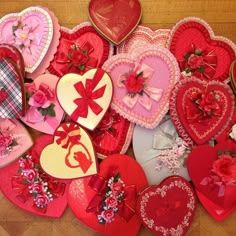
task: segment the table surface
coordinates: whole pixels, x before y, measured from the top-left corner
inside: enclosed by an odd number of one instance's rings
[[[154,28],[170,28],[174,26],[175,22],[187,16],[197,16],[207,21],[211,26],[216,34],[227,37],[236,43],[236,1],[234,0],[140,0],[143,12],[141,23]],[[100,234],[93,231],[80,223],[73,215],[70,209],[66,209],[64,215],[59,219],[51,219],[39,217],[26,213],[22,211],[13,205],[0,192],[0,236],[43,236],[99,236]],[[55,13],[59,20],[60,25],[71,28],[80,23],[88,20],[87,12],[88,0],[9,0],[1,0],[0,9],[0,17],[13,12],[18,12],[26,8],[34,5],[38,5],[47,7]],[[219,223],[213,220],[199,202],[195,216],[187,235],[190,236],[213,236],[217,235],[222,236],[232,236],[236,235],[236,213],[234,213],[225,220]],[[142,227],[138,236],[149,236],[154,235]],[[128,150],[128,154],[133,155],[132,147]]]

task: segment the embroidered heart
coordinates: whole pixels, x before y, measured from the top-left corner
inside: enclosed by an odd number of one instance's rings
[[[67,74],[60,79],[57,85],[56,91],[58,100],[62,107],[72,120],[89,129],[89,130],[93,130],[98,124],[101,120],[105,114],[110,104],[112,96],[113,88],[111,80],[108,74],[104,70],[100,69],[91,69],[81,76],[76,74]],[[67,96],[64,96],[66,92]]]
[[[145,227],[147,228],[156,234],[161,235],[176,235],[180,236],[185,235],[189,228],[193,219],[196,207],[196,199],[194,191],[189,183],[184,179],[180,177],[169,177],[163,181],[160,185],[154,185],[147,188],[139,195],[137,202],[137,210],[140,217]]]
[[[0,118],[0,168],[3,167],[7,166],[9,164],[14,161],[27,151],[33,144],[33,142],[29,133],[19,121],[11,119],[4,119]]]
[[[165,48],[152,46],[147,47],[136,50],[134,54],[120,54],[112,57],[105,62],[102,68],[109,73],[113,82],[114,89],[114,93],[111,107],[115,109],[120,114],[132,122],[147,128],[155,128],[169,109],[169,98],[171,90],[178,80],[180,75],[177,63],[172,54]]]
[[[213,31],[207,23],[201,19],[194,17],[189,17],[183,19],[176,24],[171,31],[168,42],[169,49],[174,55],[179,63],[181,71],[184,76],[192,75],[196,77],[200,78],[204,80],[215,80],[224,81],[228,78],[229,74],[229,70],[231,62],[236,59],[236,45],[228,39],[223,37],[215,36]]]
[[[140,21],[142,12],[140,2],[137,0],[123,0],[119,1],[107,0],[91,0],[88,7],[88,12],[90,20],[96,29],[96,30],[113,43],[117,45],[124,41],[128,36],[136,27]]]
[[[47,217],[61,217],[66,208],[67,204],[67,196],[68,188],[70,181],[56,179],[46,174],[42,169],[39,163],[39,158],[42,148],[52,142],[52,137],[48,135],[43,135],[36,139],[34,147],[17,161],[6,167],[0,170],[0,179],[1,177],[0,185],[2,193],[16,206],[27,212],[37,215]]]
[[[55,89],[59,79],[57,76],[49,74],[45,74],[38,77],[31,83],[25,84],[27,100],[27,111],[25,116],[20,119],[27,125],[41,132],[49,134],[53,134],[59,125],[64,115],[64,110],[60,107],[59,103],[56,98]]]
[[[133,53],[136,49],[138,47],[145,46],[148,44],[153,44],[165,47],[170,31],[170,29],[162,29],[152,30],[151,28],[141,25],[139,25],[127,39],[118,46],[117,47],[117,52],[120,53]]]
[[[92,175],[97,173],[97,169],[96,158],[92,142],[91,142],[90,138],[86,132],[76,124],[72,123],[62,123],[59,127],[54,134],[54,142],[43,149],[41,154],[40,161],[41,165],[45,172],[54,177],[64,179],[69,179],[82,177]],[[56,151],[58,155],[53,155]],[[57,163],[57,165],[54,164]]]
[[[70,186],[68,197],[68,202],[71,209],[74,214],[82,223],[96,231],[105,235],[112,236],[125,235],[134,236],[138,234],[141,223],[135,211],[136,201],[138,192],[147,186],[147,182],[146,177],[142,169],[134,159],[126,155],[118,154],[114,154],[103,160],[100,165],[98,174],[91,177],[87,177],[79,179],[73,180]]]
[[[61,34],[60,43],[58,47],[57,53],[55,54],[54,59],[51,63],[48,69],[49,72],[56,75],[60,77],[68,73],[76,73],[81,75],[90,69],[94,68],[101,67],[104,62],[113,54],[113,50],[111,45],[96,32],[89,22],[85,22],[78,25],[71,30],[67,28],[61,27]]]
[[[25,68],[24,61],[22,55],[19,50],[15,47],[11,45],[5,44],[0,44],[0,58],[10,59],[16,63],[18,69],[21,73],[22,77],[24,77],[25,73]]]
[[[130,122],[126,119],[121,116],[112,109],[108,109],[108,110],[103,118],[96,128],[95,130],[89,132],[90,135],[97,154],[99,158],[104,158],[112,154],[120,153],[122,154],[126,152],[131,142],[133,132],[134,128],[134,124]]]
[[[232,91],[228,85],[215,81],[209,81],[208,83],[196,78],[192,78],[190,79],[185,79],[178,82],[172,92],[170,103],[170,112],[174,124],[179,133],[188,144],[193,145],[192,140],[199,145],[203,144],[212,139],[214,139],[226,128],[231,119],[234,108],[234,99]]]
[[[190,180],[185,163],[190,150],[186,143],[179,137],[177,132],[169,116],[165,116],[158,126],[154,129],[147,129],[139,126],[135,126],[132,141],[134,154],[137,161],[142,167],[147,177],[149,185],[159,184],[166,178],[173,175],[178,175],[183,177],[188,180]]]
[[[20,116],[25,114],[25,97],[23,79],[21,75],[15,65],[14,62],[9,59],[5,60],[4,58],[0,59],[0,89],[2,96],[1,95],[0,110],[0,117],[3,118],[17,118]]]
[[[235,208],[235,201],[236,187],[235,183],[236,179],[236,176],[234,168],[236,166],[234,156],[234,154],[236,151],[234,142],[230,141],[222,142],[213,147],[206,145],[199,146],[192,150],[187,160],[187,166],[190,176],[197,191],[197,194],[200,193],[205,196],[200,198],[200,200],[203,199],[202,203],[204,207],[209,208],[208,203],[210,200],[215,206],[215,208],[221,209],[225,212],[228,212]],[[215,212],[211,215],[215,218]],[[220,220],[222,220],[221,216],[217,217]],[[223,218],[227,216],[223,214]],[[209,211],[210,215],[213,212]]]
[[[23,56],[25,64],[26,70],[29,73],[33,73],[38,67],[44,58],[49,48],[53,38],[53,21],[51,16],[49,12],[42,8],[38,7],[29,7],[19,13],[12,13],[7,15],[0,19],[0,33],[1,31],[0,42],[3,43],[7,43],[12,45],[18,48],[21,52]]]

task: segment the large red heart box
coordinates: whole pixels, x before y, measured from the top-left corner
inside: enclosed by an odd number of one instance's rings
[[[140,165],[132,158],[126,155],[120,154],[115,154],[108,157],[101,162],[98,175],[74,180],[71,182],[69,190],[68,201],[70,207],[72,211],[79,220],[87,226],[100,233],[110,236],[118,236],[122,235],[137,236],[141,223],[139,217],[135,214],[136,198],[138,193],[148,186],[146,177]],[[126,197],[117,204],[117,200],[113,200],[119,211],[115,214],[106,212],[100,213],[102,211],[104,203],[102,199],[106,199],[106,205],[108,200],[108,198],[104,196],[109,193],[110,189],[112,194],[122,193]],[[107,222],[99,223],[99,215],[103,215],[107,221],[109,216],[113,217],[110,223]],[[120,178],[122,182],[113,183]],[[113,188],[116,184],[116,190]],[[123,182],[123,185],[119,184]]]
[[[160,185],[153,185],[145,189],[139,196],[137,202],[137,211],[145,227],[149,229],[156,234],[164,236],[169,235],[176,235],[180,236],[185,235],[190,226],[193,219],[196,207],[196,199],[194,191],[192,187],[188,181],[181,177],[169,177],[163,181]]]
[[[229,86],[223,83],[216,81],[210,81],[207,83],[199,79],[192,77],[191,79],[187,78],[179,81],[172,91],[170,102],[170,113],[174,124],[178,132],[189,145],[192,145],[192,139],[196,144],[200,145],[214,139],[222,133],[229,123],[232,117],[234,109],[234,102],[235,104],[233,93]]]
[[[231,208],[235,208],[236,201],[235,197],[236,193],[236,186],[231,184],[224,186],[224,191],[225,192],[221,193],[221,183],[218,179],[218,182],[211,182],[205,183],[207,178],[211,177],[211,172],[213,168],[213,164],[218,158],[218,153],[224,151],[236,152],[236,147],[234,142],[228,140],[228,141],[220,143],[213,147],[208,145],[199,146],[193,149],[189,155],[187,162],[187,166],[190,177],[197,191],[204,195],[208,199],[218,206],[218,207],[223,209],[230,210]],[[221,169],[222,173],[224,173],[224,168],[228,167],[223,165]],[[226,175],[227,173],[225,169]]]
[[[121,0],[117,1],[111,0],[91,0],[88,7],[88,12],[90,20],[96,29],[96,30],[113,43],[117,45],[119,44],[127,38],[137,26],[141,18],[142,12],[141,6],[139,0]]]
[[[170,50],[174,55],[179,63],[182,72],[190,73],[195,76],[204,80],[213,80],[224,81],[228,79],[229,73],[229,69],[232,62],[236,57],[236,46],[233,42],[226,38],[220,36],[216,36],[211,28],[208,23],[201,19],[196,17],[188,17],[179,21],[172,29],[169,36],[168,43],[167,43]]]
[[[20,163],[17,161],[4,168],[0,169],[0,188],[5,197],[9,199],[14,205],[29,213],[41,216],[57,218],[61,217],[67,205],[67,196],[68,188],[70,181],[66,180],[59,180],[51,177],[45,174],[42,170],[40,166],[37,167],[40,174],[47,183],[49,188],[47,189],[53,194],[54,200],[47,202],[48,198],[46,199],[40,194],[38,194],[38,198],[39,202],[43,203],[48,202],[46,208],[41,209],[35,205],[34,199],[35,200],[34,196],[30,194],[28,187],[29,185],[22,182],[21,176],[18,172]],[[39,157],[42,150],[45,146],[53,142],[52,136],[48,135],[43,135],[35,140],[35,145],[27,154],[31,155],[34,161],[35,166],[39,165]],[[21,168],[27,168],[31,166],[30,161],[25,159],[24,166]],[[35,169],[30,168],[27,176],[28,176],[30,180],[30,175],[35,175]],[[35,187],[36,187],[38,180],[34,180]]]

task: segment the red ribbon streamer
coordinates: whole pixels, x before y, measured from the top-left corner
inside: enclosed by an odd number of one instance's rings
[[[75,110],[71,115],[71,119],[75,121],[80,117],[86,118],[88,114],[88,110],[89,108],[97,115],[103,110],[101,106],[94,101],[95,100],[103,96],[103,95],[105,91],[106,85],[105,85],[98,89],[94,91],[95,88],[98,84],[102,78],[105,72],[101,69],[97,69],[96,73],[92,79],[86,79],[85,86],[85,88],[81,81],[75,84],[74,86],[77,92],[80,94],[81,98],[74,99],[74,103],[78,106]]]

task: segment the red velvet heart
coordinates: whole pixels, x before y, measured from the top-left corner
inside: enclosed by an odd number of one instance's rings
[[[173,90],[170,101],[170,113],[173,121],[179,133],[188,144],[192,145],[191,139],[198,144],[203,144],[212,139],[215,139],[227,126],[232,118],[234,107],[234,97],[232,91],[228,85],[215,81],[210,81],[207,83],[199,79],[192,78],[190,79],[185,79],[178,82]]]
[[[138,192],[147,187],[147,179],[140,165],[132,158],[128,156],[120,154],[115,154],[108,157],[101,162],[98,175],[74,180],[71,182],[69,190],[68,201],[70,208],[77,218],[83,223],[94,230],[108,236],[118,236],[122,235],[137,236],[141,223],[141,222],[135,212],[136,200]],[[109,192],[113,195],[108,196],[121,196],[121,201],[113,200],[113,206],[117,208],[117,213],[111,212],[107,214],[109,212],[104,211],[104,203],[107,207],[111,203],[109,199],[104,202],[103,199],[107,199],[109,198],[104,196]],[[123,185],[120,181],[116,182],[119,178],[123,181]],[[110,223],[107,222],[111,219]]]
[[[145,227],[149,229],[156,234],[161,235],[176,235],[180,236],[185,235],[190,226],[193,219],[196,207],[196,199],[194,191],[188,181],[180,177],[169,177],[163,181],[160,185],[154,185],[147,188],[139,195],[137,202],[137,210],[140,217]]]
[[[96,32],[89,22],[85,22],[78,25],[71,30],[62,26],[61,30],[61,34],[60,43],[57,51],[48,69],[50,73],[54,74],[60,77],[68,73],[76,73],[81,75],[90,69],[94,68],[101,67],[103,63],[107,60],[109,56],[113,54],[113,50],[111,45]]]
[[[222,142],[213,147],[208,145],[199,146],[192,150],[187,160],[187,166],[189,174],[197,191],[203,194],[204,196],[215,204],[220,208],[227,210],[227,211],[233,208],[235,208],[236,204],[235,196],[236,194],[236,189],[235,185],[224,185],[224,190],[222,194],[221,189],[221,181],[217,179],[217,182],[212,181],[206,182],[206,178],[211,178],[212,174],[213,164],[218,158],[218,152],[227,150],[231,152],[236,152],[236,148],[235,144],[231,141]],[[220,170],[223,174],[224,170],[224,166]],[[204,199],[203,204],[207,206]],[[227,174],[230,175],[230,173]]]
[[[134,128],[134,124],[128,121],[128,120],[121,116],[112,109],[109,109],[103,118],[94,131],[89,131],[95,149],[99,158],[104,158],[112,154],[120,153],[122,154],[126,152],[129,146],[131,141]]]
[[[89,4],[88,10],[90,20],[94,26],[98,31],[100,33],[114,44],[118,45],[128,37],[136,27],[140,21],[142,12],[140,2],[137,0],[121,0],[117,1],[111,0],[91,0]]]
[[[187,72],[185,69],[189,68],[194,76],[201,78],[205,80],[216,80],[223,81],[227,79],[229,75],[229,69],[232,62],[236,57],[236,48],[235,44],[228,39],[223,37],[215,36],[213,31],[207,23],[201,19],[194,17],[189,17],[180,21],[175,25],[171,31],[168,44],[170,50],[178,60],[181,70]]]
[[[0,170],[0,188],[4,195],[15,205],[23,210],[33,214],[48,217],[61,217],[67,205],[67,196],[68,188],[70,181],[56,179],[49,176],[44,173],[40,166],[38,170],[44,181],[48,182],[48,189],[52,194],[54,199],[48,202],[47,206],[41,209],[35,205],[34,198],[30,193],[28,187],[33,185],[26,184],[22,182],[22,175],[18,173],[20,162],[16,161],[10,165]],[[34,165],[39,164],[39,157],[41,152],[44,147],[53,142],[53,137],[48,135],[44,135],[35,140],[35,146],[27,154],[31,155],[34,161]],[[30,164],[30,162],[25,161],[21,168],[30,169],[29,171],[33,174],[36,173]],[[38,202],[42,203],[48,201],[48,197],[46,198],[42,197],[43,194],[38,194],[37,196]],[[26,177],[30,179],[29,175]],[[34,180],[34,183],[38,182]]]

